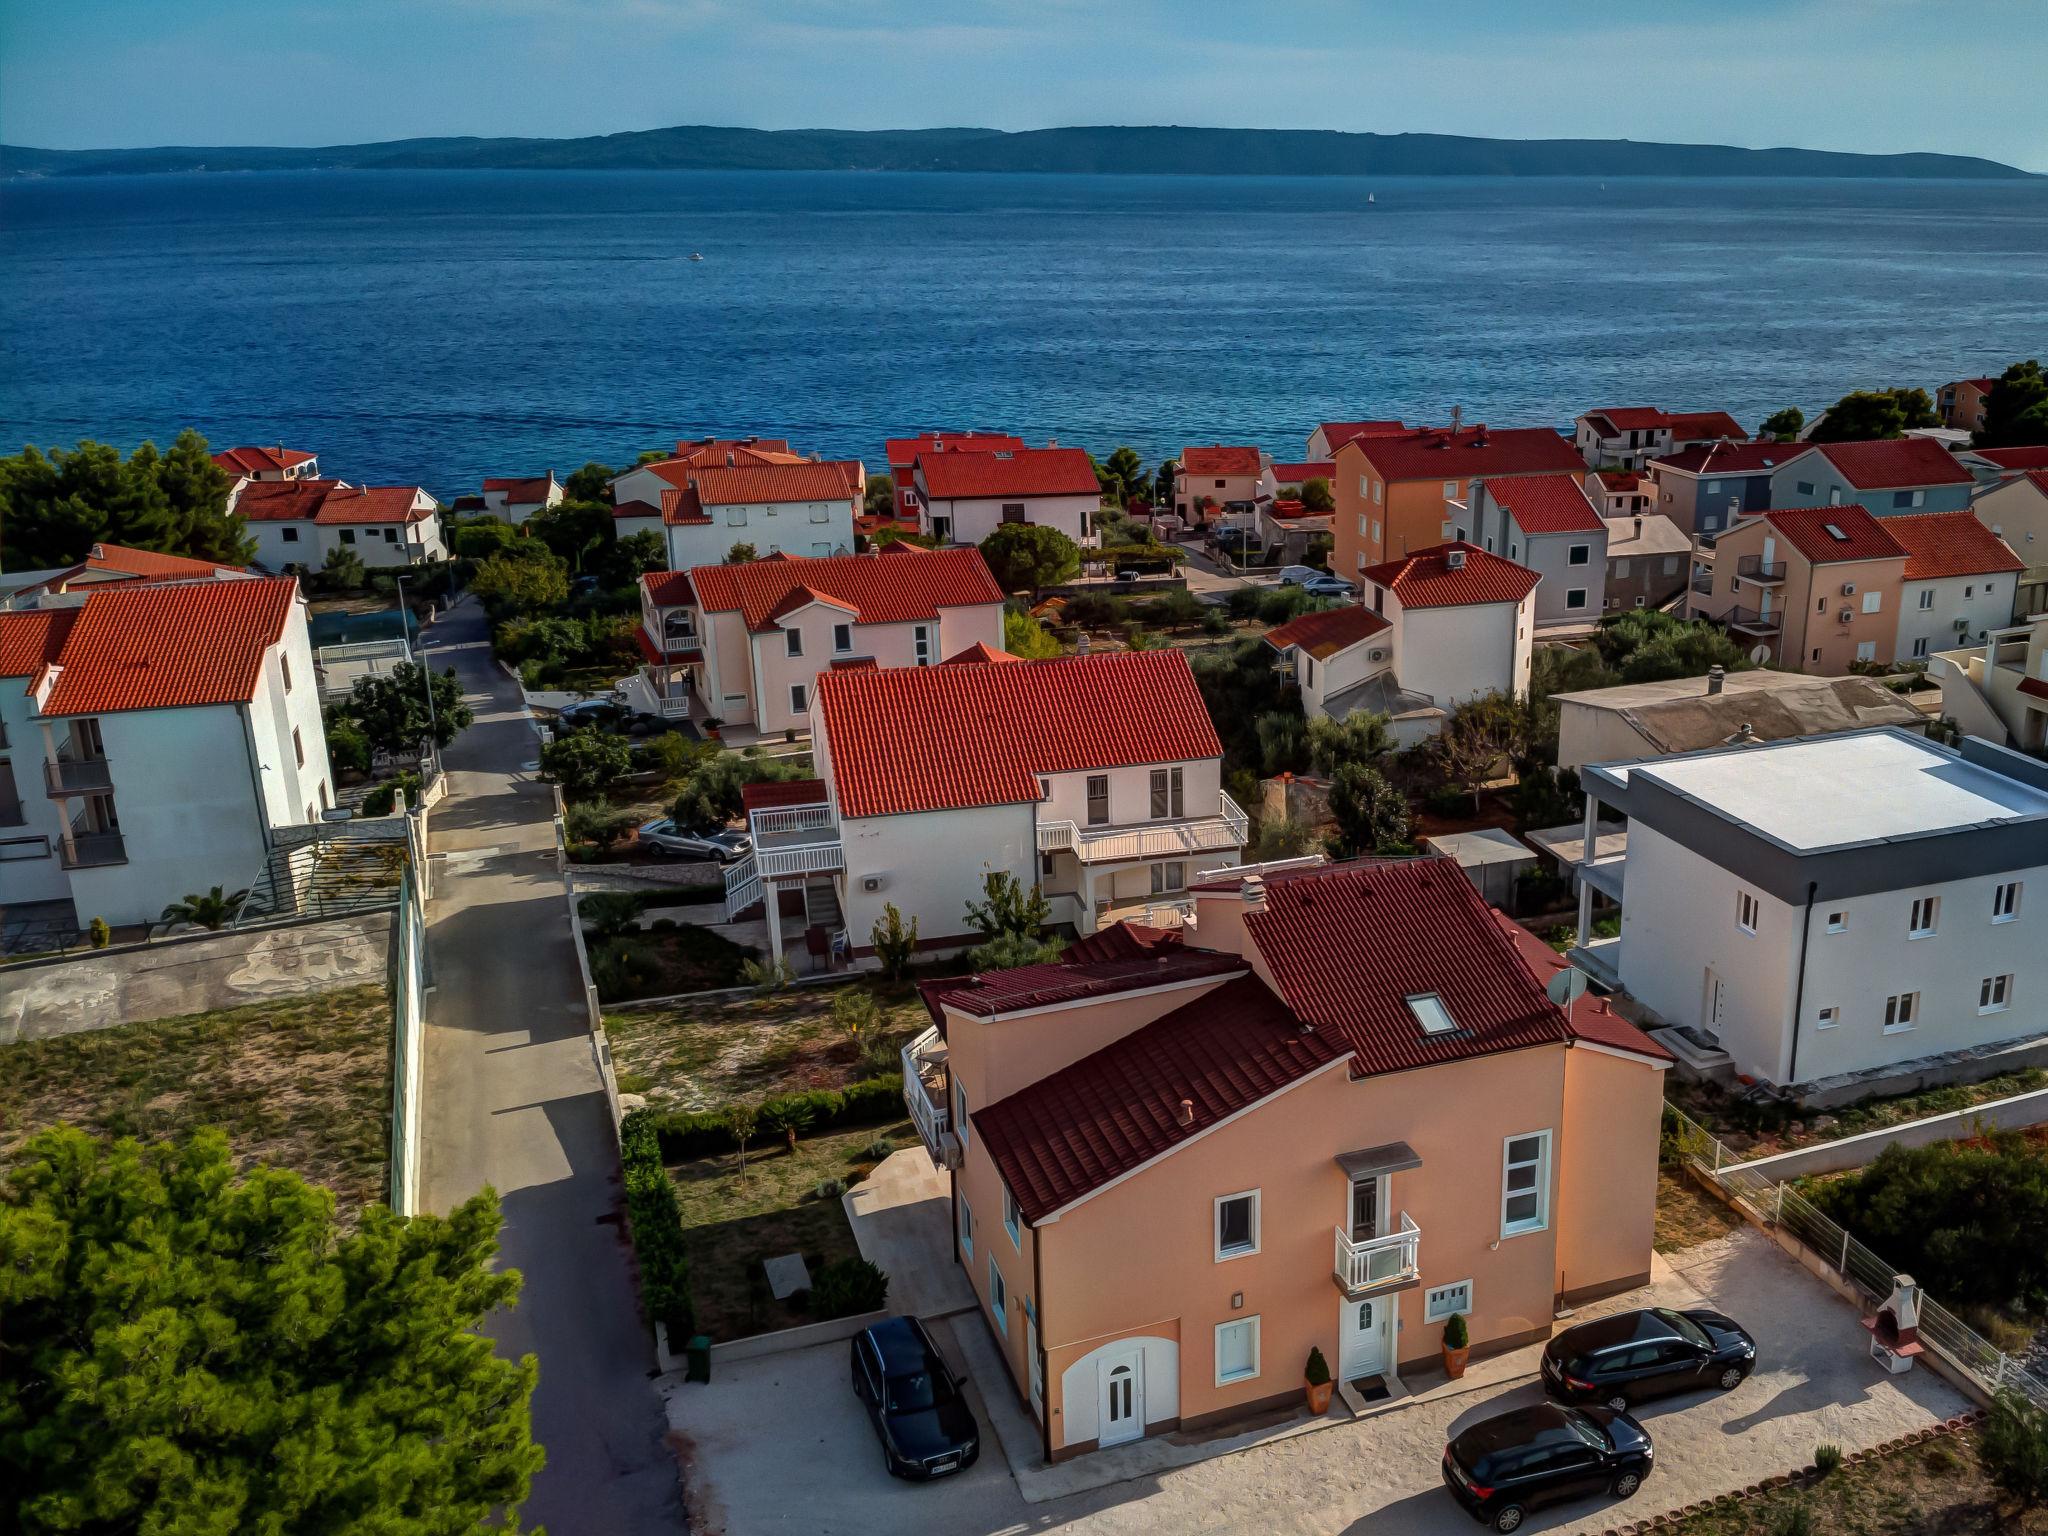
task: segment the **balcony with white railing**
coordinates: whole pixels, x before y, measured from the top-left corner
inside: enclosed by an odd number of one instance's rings
[[[1046,821],[1037,827],[1037,845],[1040,852],[1072,850],[1083,863],[1102,863],[1133,860],[1179,859],[1189,855],[1241,848],[1249,839],[1248,817],[1227,793],[1218,792],[1218,809],[1214,815],[1144,823],[1083,827],[1070,820]]]
[[[748,856],[727,867],[724,875],[728,920],[764,898],[764,885],[778,878],[836,872],[846,867],[836,810],[827,802],[758,808],[749,813],[749,832],[753,847]]]
[[[1405,1211],[1400,1214],[1398,1230],[1385,1236],[1354,1241],[1343,1228],[1334,1228],[1335,1250],[1333,1273],[1337,1286],[1351,1299],[1373,1291],[1414,1281],[1419,1277],[1419,1229]]]
[[[943,1161],[942,1140],[950,1129],[948,1056],[946,1044],[935,1026],[924,1031],[901,1050],[902,1084],[905,1102],[920,1137],[936,1164]]]

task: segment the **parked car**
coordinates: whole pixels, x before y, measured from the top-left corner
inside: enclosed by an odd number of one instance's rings
[[[924,1480],[966,1469],[977,1460],[980,1446],[978,1425],[960,1390],[960,1386],[917,1318],[900,1316],[881,1321],[855,1336],[851,1345],[851,1373],[854,1390],[866,1409],[882,1446],[886,1470],[893,1476]]]
[[[1652,1468],[1653,1446],[1647,1430],[1627,1413],[1596,1407],[1574,1407],[1545,1403],[1508,1412],[1472,1425],[1448,1443],[1443,1458],[1443,1477],[1456,1500],[1482,1523],[1501,1533],[1516,1532],[1531,1508],[1606,1493],[1622,1499],[1632,1497]]]
[[[557,725],[562,732],[586,729],[600,729],[634,735],[642,735],[667,729],[667,722],[660,716],[634,709],[619,700],[610,698],[594,698],[579,701],[563,708],[559,713]]]
[[[1279,574],[1279,584],[1284,585],[1304,585],[1311,581],[1328,577],[1329,573],[1309,565],[1289,565],[1282,568]]]
[[[1570,1403],[1600,1403],[1616,1410],[1655,1397],[1710,1388],[1731,1391],[1754,1370],[1756,1351],[1752,1336],[1732,1320],[1715,1310],[1652,1308],[1605,1317],[1571,1327],[1553,1337],[1545,1347],[1540,1373],[1548,1395]]]
[[[1354,590],[1350,583],[1331,575],[1319,573],[1316,577],[1301,583],[1302,590],[1314,596],[1348,598],[1354,595]]]
[[[659,855],[695,859],[715,859],[722,863],[733,863],[745,857],[752,847],[748,834],[725,828],[695,829],[678,827],[671,818],[660,818],[641,825],[637,831],[640,845]]]

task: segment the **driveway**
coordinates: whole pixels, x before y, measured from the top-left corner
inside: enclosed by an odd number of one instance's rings
[[[1029,1504],[1004,1470],[983,1401],[975,1400],[986,1444],[981,1463],[956,1480],[929,1486],[899,1484],[884,1474],[872,1432],[850,1397],[844,1344],[723,1365],[711,1385],[669,1385],[670,1422],[688,1449],[693,1525],[699,1536],[891,1531],[892,1536],[992,1536],[1028,1529],[1080,1533],[1201,1532],[1357,1533],[1361,1536],[1463,1536],[1480,1529],[1441,1489],[1439,1463],[1445,1440],[1476,1419],[1539,1398],[1532,1347],[1523,1384],[1410,1404],[1073,1496]],[[1674,1257],[1643,1296],[1667,1305],[1720,1307],[1749,1325],[1759,1339],[1760,1369],[1734,1393],[1673,1399],[1641,1410],[1658,1446],[1657,1470],[1631,1504],[1594,1501],[1544,1511],[1524,1528],[1579,1536],[1712,1497],[1808,1464],[1818,1444],[1866,1448],[1967,1409],[1961,1396],[1926,1370],[1890,1379],[1871,1364],[1855,1313],[1758,1233],[1747,1229]],[[983,1327],[978,1312],[950,1319],[958,1330]],[[1000,1381],[971,1384],[992,1392],[1012,1390]]]

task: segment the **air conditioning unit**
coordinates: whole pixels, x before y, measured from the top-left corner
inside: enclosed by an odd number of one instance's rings
[[[1852,582],[1844,582],[1841,588],[1841,596],[1848,597],[1856,595],[1857,591],[1856,585]]]
[[[1455,548],[1447,552],[1446,559],[1446,567],[1451,570],[1462,570],[1465,565],[1465,550]]]
[[[1970,628],[1970,620],[1967,618],[1959,618],[1954,621],[1954,629],[1961,634],[1967,634]]]
[[[1852,609],[1844,608],[1838,612],[1838,623],[1845,625],[1852,623],[1855,615]]]
[[[885,888],[886,876],[879,874],[871,874],[862,877],[862,887],[865,892],[879,892]]]
[[[1377,663],[1385,661],[1388,657],[1388,651],[1383,648],[1375,648],[1368,651],[1367,656],[1368,662]]]
[[[950,1130],[941,1134],[939,1141],[939,1162],[944,1167],[957,1170],[964,1163],[964,1152],[959,1136]]]

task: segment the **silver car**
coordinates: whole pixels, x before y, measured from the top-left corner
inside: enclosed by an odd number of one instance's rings
[[[746,856],[751,850],[751,839],[744,833],[725,828],[705,829],[680,829],[671,818],[662,818],[643,824],[638,830],[639,845],[661,856],[701,859],[715,859],[722,863],[733,863]]]

